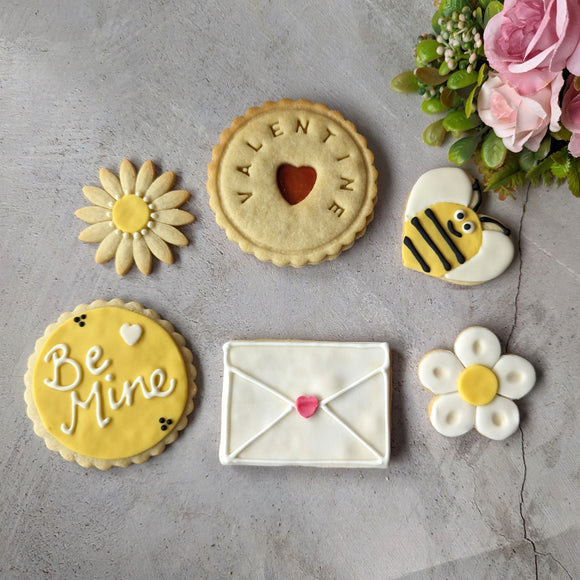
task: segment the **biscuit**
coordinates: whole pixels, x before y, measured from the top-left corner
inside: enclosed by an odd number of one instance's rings
[[[390,443],[390,401],[391,367],[388,343],[365,343],[258,340],[254,341],[232,341],[224,345],[224,381],[222,407],[222,425],[219,460],[225,465],[312,466],[310,467],[384,468],[388,464]]]
[[[155,167],[151,161],[146,161],[138,172],[128,160],[124,158],[120,167],[119,178],[107,169],[100,169],[100,179],[103,189],[89,185],[83,188],[83,193],[94,205],[81,208],[75,212],[76,217],[92,225],[80,232],[79,239],[85,242],[99,243],[95,258],[96,263],[103,263],[115,258],[116,271],[120,275],[125,275],[135,263],[141,272],[147,276],[151,271],[153,256],[168,264],[173,263],[173,255],[169,245],[184,246],[190,242],[177,227],[194,222],[194,216],[178,208],[189,199],[190,193],[184,190],[171,190],[176,176],[171,170],[155,178]]]
[[[419,178],[413,187],[406,203],[403,231],[402,261],[405,267],[460,285],[475,285],[491,280],[505,271],[513,260],[514,246],[510,236],[510,230],[494,218],[477,214],[483,197],[478,183],[460,168],[446,167],[428,171]]]
[[[443,435],[450,437],[460,436],[474,428],[481,434],[491,439],[502,440],[513,434],[519,427],[519,411],[513,400],[521,398],[533,388],[537,376],[532,365],[521,356],[510,354],[501,355],[500,341],[493,332],[483,327],[469,327],[459,334],[454,345],[454,352],[440,349],[430,351],[419,361],[418,374],[420,383],[435,395],[429,406],[429,419],[435,429]]]
[[[236,118],[230,127],[222,132],[219,144],[214,147],[208,170],[208,192],[217,223],[224,229],[229,239],[235,242],[245,251],[264,261],[269,261],[279,266],[291,265],[297,267],[335,258],[365,232],[368,223],[372,220],[377,191],[374,157],[353,124],[323,104],[315,104],[303,99],[296,101],[285,99],[278,102],[268,102],[258,108],[250,108],[244,116]]]
[[[36,433],[44,439],[48,448],[59,452],[66,460],[75,461],[84,467],[94,466],[102,470],[146,461],[151,456],[160,454],[187,425],[187,417],[193,410],[196,370],[192,363],[193,358],[182,336],[174,331],[173,326],[154,312],[134,302],[127,303],[117,299],[107,302],[99,300],[89,305],[83,304],[61,315],[56,323],[49,325],[29,359],[25,377],[27,409]]]

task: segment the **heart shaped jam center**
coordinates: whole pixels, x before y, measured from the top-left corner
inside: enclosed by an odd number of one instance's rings
[[[311,417],[316,411],[318,409],[319,403],[316,397],[312,396],[299,396],[296,400],[296,410],[302,417],[307,418]]]
[[[305,199],[311,191],[316,181],[317,175],[314,168],[307,166],[296,167],[290,164],[283,164],[278,167],[277,174],[277,184],[280,192],[284,198],[290,205],[294,205]]]

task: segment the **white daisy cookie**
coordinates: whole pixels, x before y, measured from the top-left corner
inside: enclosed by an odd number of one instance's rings
[[[173,263],[173,255],[169,245],[188,246],[188,239],[175,227],[192,223],[195,219],[193,215],[178,208],[190,198],[190,192],[183,190],[171,190],[175,180],[175,175],[171,170],[155,178],[155,168],[151,160],[146,161],[137,172],[131,162],[124,158],[121,164],[118,177],[104,167],[99,174],[102,187],[85,186],[82,193],[95,205],[81,208],[74,213],[77,217],[90,225],[80,233],[79,239],[85,242],[100,243],[94,259],[98,263],[103,263],[115,258],[116,271],[120,275],[126,275],[134,262],[142,273],[147,275],[151,272],[153,256],[168,264]]]
[[[532,365],[521,356],[510,354],[501,355],[501,345],[496,335],[484,327],[470,327],[460,333],[455,341],[454,352],[439,349],[431,351],[422,358],[418,366],[418,373],[421,384],[435,395],[429,406],[429,418],[434,428],[443,435],[450,437],[460,436],[475,428],[481,434],[491,439],[502,440],[513,434],[519,427],[519,409],[512,400],[521,398],[533,388],[537,376]]]

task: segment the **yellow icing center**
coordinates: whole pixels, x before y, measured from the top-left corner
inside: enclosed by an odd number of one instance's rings
[[[153,447],[173,430],[181,418],[186,407],[189,391],[188,373],[180,349],[171,336],[160,324],[141,314],[120,307],[106,306],[85,312],[67,320],[54,330],[40,351],[33,373],[33,395],[36,406],[46,429],[65,446],[82,455],[103,459],[118,459],[135,456]]]
[[[498,378],[492,370],[485,366],[476,364],[468,367],[463,370],[458,379],[458,391],[463,400],[472,405],[479,406],[486,405],[494,399],[497,393],[499,385]]]
[[[136,195],[132,194],[128,194],[116,201],[112,210],[112,220],[115,226],[123,232],[134,233],[139,231],[145,228],[150,218],[150,210],[147,203],[143,199]]]

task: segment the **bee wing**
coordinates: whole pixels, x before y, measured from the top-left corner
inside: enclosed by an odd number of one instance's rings
[[[465,206],[469,206],[473,194],[472,181],[466,172],[459,168],[445,167],[431,170],[421,175],[413,187],[408,198],[405,213],[405,222],[415,216],[428,207],[440,202],[447,202],[459,204]]]
[[[512,261],[514,254],[514,246],[511,238],[499,231],[493,230],[484,230],[482,233],[482,244],[478,253],[472,258],[445,275],[445,279],[458,283],[473,284],[482,283],[492,279],[498,276],[505,271]]]

